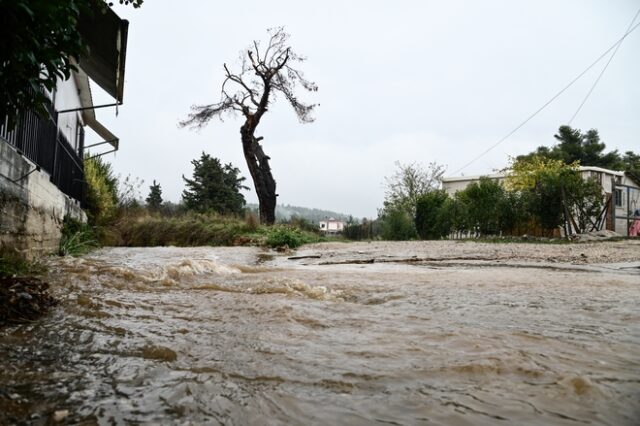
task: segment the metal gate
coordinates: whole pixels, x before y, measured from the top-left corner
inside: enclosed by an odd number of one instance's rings
[[[635,221],[640,219],[640,188],[624,184],[616,184],[614,193],[613,193],[614,217],[613,226],[614,224],[614,231],[621,235],[626,236],[630,236],[630,230]]]

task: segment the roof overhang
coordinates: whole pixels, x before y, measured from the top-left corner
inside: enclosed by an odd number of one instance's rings
[[[93,130],[102,138],[103,138],[104,142],[108,143],[113,146],[114,150],[119,150],[119,139],[110,131],[105,127],[99,121],[95,120],[95,115],[94,119],[86,122],[87,125]]]
[[[506,173],[494,173],[492,174],[478,175],[462,176],[458,176],[444,177],[440,180],[444,183],[454,182],[467,181],[471,181],[480,180],[480,178],[485,177],[492,179],[502,179],[506,177]]]
[[[98,144],[109,143],[116,151],[119,147],[119,138],[117,137],[96,119],[95,111],[93,108],[93,103],[90,88],[89,78],[81,68],[78,73],[74,73],[74,77],[78,88],[78,93],[82,109],[82,120],[84,124],[89,126],[93,130],[103,139],[103,142]]]
[[[81,15],[78,24],[78,30],[88,47],[88,54],[80,59],[79,64],[89,77],[120,103],[123,101],[125,65],[128,30],[128,21],[120,19],[116,13],[109,7],[96,8],[90,13]]]
[[[640,187],[640,174],[637,173],[632,171],[627,171],[626,173],[625,171],[625,176],[636,185]]]
[[[624,176],[625,173],[622,171],[617,171],[594,166],[579,166],[578,169],[581,172],[585,171],[589,171],[601,173],[618,176]]]

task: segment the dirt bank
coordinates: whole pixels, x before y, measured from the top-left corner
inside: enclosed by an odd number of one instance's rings
[[[48,293],[49,285],[37,278],[31,277],[0,277],[0,326],[13,323],[31,322],[47,312],[50,307],[55,306],[58,302]]]

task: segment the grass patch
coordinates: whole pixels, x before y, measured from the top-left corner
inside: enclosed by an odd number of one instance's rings
[[[61,256],[71,255],[72,256],[78,256],[83,255],[100,246],[94,229],[87,224],[65,216],[63,224],[61,240],[59,246],[58,254]]]
[[[312,232],[303,231],[296,227],[279,225],[269,227],[258,225],[254,216],[249,216],[244,219],[232,216],[224,216],[212,213],[203,213],[187,212],[182,214],[169,216],[158,213],[142,210],[122,216],[112,225],[103,229],[101,233],[103,245],[138,247],[161,246],[241,246],[245,245],[279,247],[286,245],[290,248],[296,248],[303,244],[320,241],[321,237]]]
[[[17,253],[14,252],[7,249],[0,250],[0,278],[36,276],[42,275],[45,271],[45,269],[43,265],[37,262],[29,261],[25,259]]]

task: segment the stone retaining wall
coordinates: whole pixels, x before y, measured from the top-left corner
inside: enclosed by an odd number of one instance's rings
[[[9,249],[18,251],[27,258],[33,258],[56,251],[59,244],[63,219],[66,215],[86,223],[86,216],[80,207],[78,202],[63,193],[50,182],[49,173],[37,170],[35,164],[22,156],[9,144],[0,139],[0,249]]]

